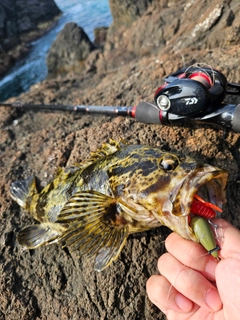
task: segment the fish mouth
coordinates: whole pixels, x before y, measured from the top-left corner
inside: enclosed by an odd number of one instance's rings
[[[203,201],[211,203],[222,209],[224,203],[226,203],[226,189],[228,174],[226,171],[209,166],[202,166],[204,167],[198,170],[187,178],[183,183],[182,187],[179,191],[180,200],[179,205],[178,216],[179,212],[181,216],[188,216],[191,212],[191,208],[195,195],[199,196]]]
[[[160,223],[166,226],[184,238],[196,242],[200,242],[190,225],[191,217],[194,215],[204,216],[198,212],[191,213],[196,194],[204,202],[208,202],[208,205],[214,204],[215,209],[217,207],[221,209],[224,203],[226,203],[226,188],[228,176],[227,171],[221,169],[210,165],[203,165],[196,165],[194,170],[189,170],[188,174],[183,175],[181,180],[178,176],[173,184],[173,187],[169,193],[167,199],[164,201],[160,211],[152,212]],[[208,219],[205,215],[206,220]]]
[[[169,212],[169,214],[164,214],[161,218],[161,222],[180,235],[185,238],[198,242],[198,241],[189,224],[189,216],[192,216],[191,209],[195,195],[199,196],[204,201],[213,204],[221,209],[224,203],[226,203],[226,195],[225,191],[227,182],[228,174],[226,171],[209,165],[204,165],[197,168],[183,179],[179,184],[175,185],[174,190],[169,197],[168,201],[165,202],[164,209],[166,213]]]

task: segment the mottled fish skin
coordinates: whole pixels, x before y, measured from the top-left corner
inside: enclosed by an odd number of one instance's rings
[[[129,234],[144,231],[161,225],[165,225],[185,238],[198,241],[188,223],[188,218],[193,197],[201,186],[210,183],[220,204],[225,202],[225,190],[227,178],[226,171],[207,165],[201,165],[189,156],[179,155],[163,151],[159,148],[140,145],[127,145],[112,140],[94,153],[88,161],[65,169],[59,169],[55,179],[51,182],[38,194],[31,181],[21,187],[17,181],[11,188],[11,195],[19,204],[29,210],[33,217],[40,222],[39,229],[32,226],[25,228],[18,236],[19,242],[29,248],[33,248],[46,244],[63,240],[72,250],[78,250],[82,253],[97,254],[95,268],[100,271],[117,258]],[[31,192],[26,192],[28,185]]]

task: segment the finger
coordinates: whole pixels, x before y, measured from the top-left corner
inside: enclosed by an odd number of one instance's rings
[[[217,283],[220,296],[221,296],[222,300],[226,302],[224,305],[225,314],[227,314],[229,319],[233,320],[235,319],[239,319],[240,309],[239,300],[240,302],[240,289],[239,291],[240,284],[240,280],[239,276],[240,272],[240,261],[232,258],[228,258],[220,261],[217,267],[216,272]]]
[[[210,221],[214,224],[217,225],[217,228],[214,228],[216,235],[216,237],[219,243],[221,250],[219,255],[223,258],[233,258],[240,259],[240,231],[236,228],[226,221],[222,219],[217,218]]]
[[[194,269],[199,271],[205,275],[210,281],[215,281],[215,271],[218,261],[211,255],[206,253],[206,250],[200,244],[184,239],[180,236],[175,233],[171,233],[167,238],[165,242],[166,249],[170,253],[183,264]]]
[[[185,297],[174,288],[173,288],[169,282],[165,277],[158,275],[154,275],[148,279],[146,287],[147,287],[147,293],[151,301],[161,310],[166,314],[170,310],[179,313],[189,313],[193,308],[193,303],[189,299]]]
[[[214,285],[209,281],[203,275],[197,271],[184,265],[169,253],[166,253],[159,258],[158,267],[160,272],[173,286],[177,291],[181,293],[186,297],[191,300],[198,305],[211,311],[217,311],[221,308],[222,304],[218,293]]]

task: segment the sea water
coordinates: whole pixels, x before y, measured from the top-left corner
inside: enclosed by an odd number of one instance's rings
[[[62,12],[63,13],[53,28],[38,40],[32,42],[32,48],[28,55],[22,60],[16,63],[16,64],[4,78],[0,80],[0,101],[4,101],[10,97],[16,96],[23,92],[28,91],[31,85],[35,84],[43,80],[47,77],[47,72],[46,57],[49,50],[58,33],[62,30],[65,24],[69,22],[74,22],[82,27],[92,41],[94,40],[94,31],[95,27],[108,26],[112,23],[112,18],[108,0],[54,0]]]

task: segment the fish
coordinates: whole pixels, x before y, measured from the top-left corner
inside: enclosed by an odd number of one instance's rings
[[[122,141],[111,140],[92,153],[89,159],[64,168],[59,168],[54,178],[39,193],[36,186],[36,178],[32,176],[26,179],[13,182],[10,187],[10,196],[39,223],[27,226],[20,231],[17,236],[19,244],[29,249],[34,249],[44,245],[61,242],[64,247],[68,247],[70,251],[78,251],[80,255],[95,256],[95,270],[102,271],[118,258],[130,234],[146,231],[164,225],[184,238],[199,243],[199,234],[195,234],[190,222],[191,216],[191,206],[196,197],[221,208],[226,201],[226,189],[228,174],[226,170],[207,164],[202,164],[187,155],[165,151],[158,147],[134,144],[128,144]]]

